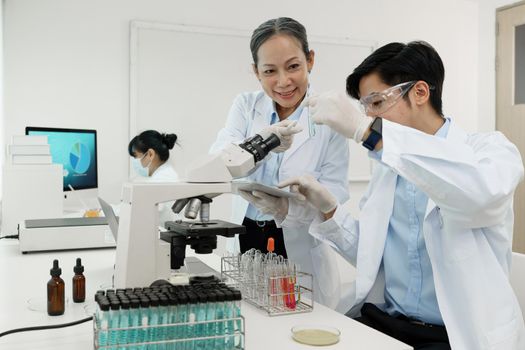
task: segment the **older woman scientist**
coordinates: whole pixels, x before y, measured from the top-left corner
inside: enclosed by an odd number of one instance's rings
[[[262,91],[246,92],[237,96],[230,110],[225,127],[219,133],[216,141],[209,152],[218,152],[231,143],[237,143],[257,133],[279,132],[295,121],[299,127],[290,146],[275,150],[273,156],[269,159],[248,178],[254,181],[269,185],[277,185],[279,181],[296,175],[309,174],[321,183],[342,203],[348,199],[347,179],[348,163],[348,143],[346,138],[325,126],[319,126],[314,136],[308,133],[308,109],[300,104],[309,93],[309,75],[314,65],[314,52],[309,49],[305,27],[294,19],[282,17],[265,21],[253,31],[250,44],[253,61],[253,70],[262,87]],[[340,297],[339,275],[334,253],[325,243],[305,234],[313,216],[308,214],[309,208],[305,206],[299,209],[305,212],[296,214],[305,218],[301,226],[283,230],[276,226],[273,216],[238,197],[234,199],[233,222],[242,223],[247,229],[247,233],[239,237],[241,253],[253,247],[265,252],[268,238],[272,237],[275,241],[275,252],[299,264],[301,269],[314,275],[316,300],[330,307],[336,307]],[[230,246],[230,250],[239,251]]]

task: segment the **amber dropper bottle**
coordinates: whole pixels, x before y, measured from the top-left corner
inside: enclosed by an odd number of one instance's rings
[[[47,284],[47,311],[50,316],[55,316],[64,314],[65,304],[65,286],[64,281],[60,278],[61,270],[58,264],[58,260],[55,259],[53,262],[53,267],[50,271],[51,277]]]
[[[74,272],[75,274],[72,280],[72,285],[73,301],[76,303],[80,303],[85,301],[85,276],[83,275],[84,269],[81,263],[81,258],[76,258],[76,264],[74,268]]]

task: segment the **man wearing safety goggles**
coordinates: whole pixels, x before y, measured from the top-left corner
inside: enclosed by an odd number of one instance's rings
[[[314,122],[326,125],[368,148],[370,156],[377,161],[367,192],[362,200],[359,219],[355,218],[313,177],[303,176],[285,180],[280,186],[292,185],[306,201],[279,199],[257,192],[257,202],[284,212],[282,226],[291,225],[302,219],[296,215],[307,202],[318,211],[309,231],[313,237],[326,241],[357,268],[353,306],[347,315],[419,349],[525,349],[525,326],[518,302],[508,281],[513,230],[513,194],[524,173],[522,159],[516,147],[499,132],[481,133],[467,133],[443,114],[441,97],[444,77],[444,68],[438,53],[426,42],[390,43],[378,49],[362,62],[347,79],[347,93],[361,103],[364,113],[355,107],[345,94],[329,93],[311,97],[306,102]]]

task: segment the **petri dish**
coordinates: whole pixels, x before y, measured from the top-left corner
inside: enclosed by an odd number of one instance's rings
[[[291,328],[292,337],[296,342],[309,345],[320,346],[326,346],[335,344],[339,342],[341,331],[334,327],[318,325],[298,325]]]
[[[27,308],[32,311],[47,313],[47,298],[41,297],[34,297],[27,300]],[[67,308],[69,303],[69,299],[66,295],[65,300],[65,308]]]

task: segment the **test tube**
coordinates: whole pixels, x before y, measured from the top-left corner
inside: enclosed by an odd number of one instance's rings
[[[175,295],[169,295],[169,306],[170,310],[169,315],[169,323],[172,325],[168,328],[168,332],[167,336],[169,340],[179,339],[179,327],[175,325],[179,322],[178,317],[178,304],[179,302]],[[168,349],[172,349],[176,350],[181,348],[179,346],[180,342],[171,343],[168,347]]]
[[[159,325],[160,325],[158,333],[158,340],[165,341],[168,339],[168,329],[167,325],[170,323],[169,320],[170,312],[169,299],[164,295],[159,298]],[[157,345],[158,350],[166,350],[167,348],[166,343]]]
[[[191,339],[198,336],[197,330],[194,324],[197,319],[198,297],[194,292],[188,291],[186,294],[188,298],[188,302],[187,321],[185,321],[189,323],[186,329],[185,334],[187,339]],[[187,341],[185,346],[186,350],[194,350],[196,343],[192,340]]]
[[[97,320],[97,327],[99,331],[98,334],[98,343],[99,347],[108,345],[108,336],[109,322],[110,304],[106,297],[105,299],[100,299],[98,303],[97,314],[96,316]]]
[[[197,294],[198,300],[196,311],[196,318],[197,324],[195,328],[195,337],[201,337],[206,336],[206,329],[205,324],[198,322],[206,321],[207,297],[207,295],[203,292],[199,291],[195,294]],[[195,350],[203,350],[205,347],[205,342],[202,340],[197,340],[195,343]]]
[[[129,314],[130,304],[129,300],[125,299],[126,300],[121,300],[120,305],[121,308],[120,311],[118,327],[122,329],[118,331],[118,344],[124,344],[128,343],[128,332],[127,328],[129,327],[129,318],[130,318]]]
[[[149,313],[150,299],[145,296],[140,299],[140,315],[141,321],[140,323],[142,327],[139,331],[138,338],[138,342],[144,343],[149,341],[149,328],[145,328],[149,326]],[[138,348],[141,350],[147,350],[147,345],[142,345]]]
[[[215,334],[220,337],[215,338],[215,349],[224,349],[226,344],[224,335],[226,334],[225,330],[226,330],[224,318],[225,318],[225,303],[226,295],[220,290],[216,290],[215,292],[217,299],[215,313],[216,311],[216,319],[217,321],[215,329]]]
[[[217,304],[217,294],[212,291],[208,291],[207,295],[206,314],[206,321],[212,321],[216,320],[217,316],[216,312]],[[216,322],[206,323],[206,328],[205,335],[211,337],[216,336],[216,326],[217,326]],[[205,350],[215,350],[215,343],[214,339],[209,339],[205,341]]]
[[[241,292],[237,290],[233,290],[234,313],[234,317],[239,318],[240,318],[241,314],[241,303],[242,297]],[[242,330],[241,320],[239,319],[235,321],[235,331],[238,335]],[[235,339],[235,347],[239,347],[240,345],[241,337],[236,335],[234,339]]]
[[[109,324],[109,330],[108,345],[112,345],[107,349],[117,349],[116,345],[118,344],[118,331],[114,330],[119,328],[120,317],[120,302],[116,299],[110,300]]]
[[[128,343],[136,343],[140,341],[138,337],[139,333],[139,328],[137,328],[141,325],[140,312],[140,303],[139,299],[130,299],[129,322],[129,326],[131,327],[128,333]],[[132,347],[127,349],[133,350],[137,349],[137,347]]]
[[[233,293],[229,290],[223,290],[225,297],[225,318],[229,320],[225,324],[225,331],[224,333],[228,335],[225,339],[225,349],[229,350],[234,349],[235,344],[234,341],[235,337],[234,336],[235,329],[233,319],[235,314],[234,311],[235,307],[234,302],[234,297]]]
[[[148,341],[151,342],[157,341],[158,339],[159,328],[157,327],[159,323],[160,319],[159,314],[159,298],[154,295],[149,295],[150,302],[149,315],[149,326],[152,326],[149,331],[148,337]],[[156,350],[158,349],[157,345],[150,344],[148,347],[148,350]]]
[[[176,294],[179,304],[177,308],[178,314],[178,323],[182,323],[178,328],[177,334],[179,339],[184,339],[188,337],[188,328],[186,323],[189,321],[188,310],[189,299],[185,293],[180,292]],[[189,347],[187,342],[177,342],[177,349],[180,350],[184,349],[188,349]]]

